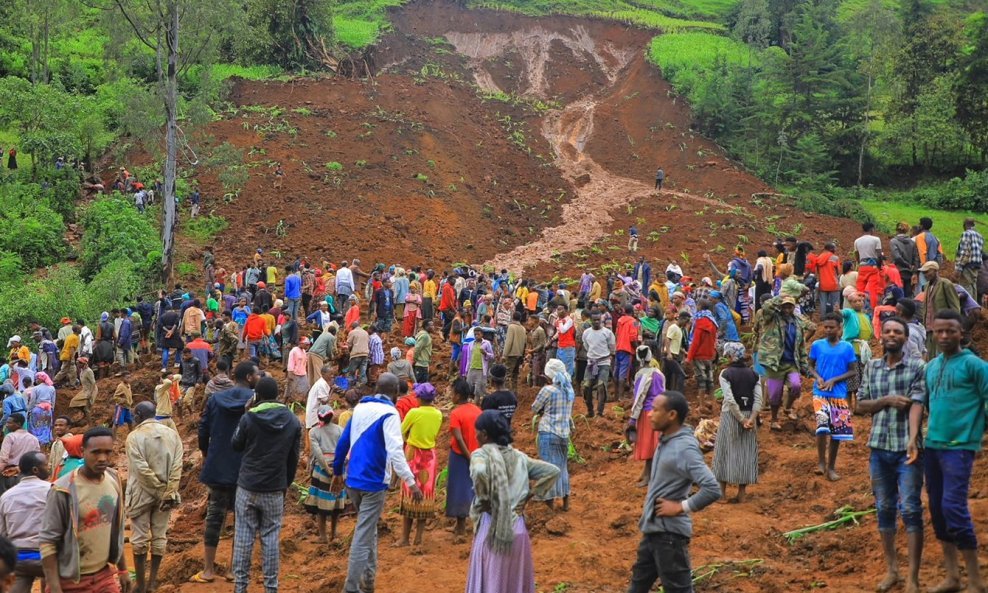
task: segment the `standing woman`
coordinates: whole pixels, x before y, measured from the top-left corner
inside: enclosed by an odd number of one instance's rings
[[[562,511],[568,511],[570,490],[568,467],[568,449],[572,422],[571,417],[575,394],[564,363],[558,359],[554,358],[545,363],[544,374],[552,382],[540,390],[532,406],[533,415],[539,417],[538,430],[538,449],[540,458],[558,467],[560,471],[559,477],[551,490],[538,496],[537,500],[543,501],[552,510],[555,498],[562,498]]]
[[[651,348],[643,345],[637,348],[636,355],[640,368],[634,377],[634,389],[635,397],[627,430],[629,437],[634,443],[634,460],[645,462],[642,473],[637,484],[640,488],[646,486],[651,475],[652,461],[661,436],[652,426],[649,416],[653,408],[653,402],[655,398],[665,392],[665,379],[652,355]]]
[[[713,472],[726,498],[726,484],[738,484],[738,495],[730,501],[740,503],[744,501],[747,485],[757,483],[758,471],[757,419],[762,403],[762,389],[758,375],[745,362],[745,347],[739,342],[729,342],[724,345],[724,354],[731,362],[720,374],[719,381],[723,395],[722,413],[716,439]]]
[[[397,267],[394,273],[394,277],[392,287],[396,312],[395,313],[396,317],[403,318],[405,304],[405,300],[409,292],[410,283],[406,272],[404,268]]]
[[[512,447],[511,426],[506,417],[497,410],[486,410],[478,418],[476,424],[477,439],[480,446],[471,456],[470,474],[476,494],[471,510],[476,535],[471,553],[466,593],[535,593],[535,581],[530,538],[521,513],[529,500],[545,496],[559,476],[559,469],[550,463],[532,459]]]
[[[409,285],[408,292],[404,299],[403,324],[402,328],[404,337],[414,337],[416,331],[417,319],[422,316],[421,309],[423,299],[419,293],[418,282],[414,282]]]
[[[403,483],[399,511],[403,518],[402,536],[399,546],[408,546],[413,520],[416,521],[415,545],[421,545],[426,521],[435,515],[437,505],[435,495],[435,489],[438,472],[437,456],[435,450],[436,442],[443,420],[442,413],[433,405],[436,394],[435,389],[415,391],[420,405],[408,411],[402,422],[402,434],[406,444],[406,456],[410,468],[416,479],[416,484],[423,494],[422,500],[416,501],[408,485]]]
[[[482,411],[477,405],[471,402],[473,391],[465,379],[459,378],[451,386],[455,407],[450,415],[451,446],[448,465],[446,508],[446,516],[457,519],[454,534],[455,541],[459,542],[465,533],[465,525],[474,496],[474,492],[470,474],[470,456],[479,446],[477,441],[475,424]]]
[[[306,511],[317,516],[319,544],[335,540],[337,532],[338,519],[347,502],[345,488],[338,494],[333,494],[331,488],[333,473],[332,467],[338,442],[344,430],[337,424],[333,423],[334,411],[332,407],[324,405],[317,409],[318,425],[309,430],[309,437],[311,452],[311,483],[304,504]],[[331,520],[330,534],[327,540],[326,527],[326,519],[328,515]]]
[[[760,250],[757,254],[756,264],[753,272],[753,276],[755,287],[755,297],[754,304],[755,310],[760,309],[763,295],[767,295],[771,296],[772,292],[775,263],[773,259],[767,255],[766,250]]]

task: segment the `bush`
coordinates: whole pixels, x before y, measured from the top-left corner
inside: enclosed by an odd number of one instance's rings
[[[141,273],[149,273],[160,254],[157,232],[148,217],[138,212],[131,201],[117,194],[98,200],[90,205],[83,216],[82,261],[83,273],[85,277],[92,278],[113,261],[122,260],[132,263],[140,269]]]
[[[0,225],[4,229],[0,236],[0,250],[18,254],[25,269],[47,266],[58,260],[66,251],[64,236],[64,225],[62,216],[47,205],[40,186],[36,184],[9,183],[0,185]]]
[[[185,226],[185,234],[194,239],[204,242],[208,242],[229,226],[229,222],[221,216],[211,215],[206,216],[201,216],[190,220]]]

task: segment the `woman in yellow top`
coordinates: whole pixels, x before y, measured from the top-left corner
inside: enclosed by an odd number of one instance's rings
[[[517,289],[515,293],[515,298],[521,302],[527,304],[529,293],[528,284],[528,280],[521,280]]]
[[[408,546],[413,520],[416,521],[415,545],[421,545],[426,521],[434,516],[437,508],[435,493],[437,470],[436,439],[440,431],[443,420],[442,413],[433,405],[436,394],[435,388],[428,382],[417,387],[416,394],[420,402],[420,406],[409,411],[402,422],[402,433],[406,443],[406,455],[411,469],[416,479],[416,484],[423,494],[422,501],[415,501],[408,486],[403,484],[399,512],[403,517],[403,527],[402,536],[399,546]]]
[[[424,321],[434,318],[434,302],[438,294],[438,287],[437,283],[434,279],[435,272],[430,269],[427,273],[426,279],[423,283],[422,292],[421,319]]]

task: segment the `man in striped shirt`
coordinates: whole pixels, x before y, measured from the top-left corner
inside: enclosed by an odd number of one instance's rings
[[[983,261],[984,238],[975,228],[975,220],[971,218],[966,218],[963,224],[964,230],[958,245],[955,263],[955,267],[959,274],[959,284],[964,287],[974,300],[978,303],[978,277]]]

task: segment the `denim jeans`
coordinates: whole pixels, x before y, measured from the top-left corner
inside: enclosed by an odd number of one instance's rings
[[[906,464],[906,452],[872,449],[870,457],[870,474],[877,508],[878,528],[880,532],[895,532],[897,525],[897,511],[901,516],[907,532],[923,532],[923,520],[921,494],[923,482],[922,457],[914,464]]]
[[[295,319],[298,315],[298,311],[300,304],[300,300],[292,298],[285,298],[285,311],[287,316],[291,319]]]
[[[572,381],[575,375],[575,363],[576,347],[561,347],[557,349],[557,358],[562,362],[563,362]]]
[[[977,541],[968,503],[968,494],[975,453],[969,450],[954,450],[926,449],[925,454],[925,474],[932,522],[937,539],[941,541],[953,544],[960,550],[970,550],[977,549]]]
[[[358,356],[356,357],[351,357],[347,371],[347,375],[352,377],[359,384],[366,384],[367,380],[368,356]]]
[[[644,533],[637,551],[637,557],[632,569],[631,582],[627,593],[649,593],[657,580],[661,581],[663,589],[666,593],[693,593],[691,566],[688,547],[690,540],[683,536],[671,533]]]

